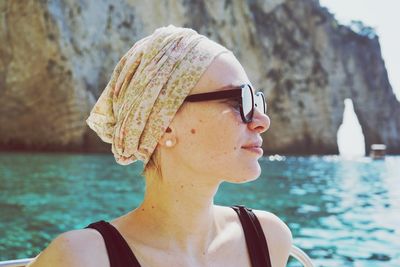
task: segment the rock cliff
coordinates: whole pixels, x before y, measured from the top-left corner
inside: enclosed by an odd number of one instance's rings
[[[7,0],[0,3],[0,147],[9,148],[95,151],[109,149],[87,127],[84,122],[93,104],[105,86],[115,65],[123,54],[139,39],[152,32],[155,28],[169,24],[191,27],[228,47],[232,50],[244,66],[253,83],[263,89],[267,97],[272,125],[264,137],[265,151],[269,153],[324,154],[338,153],[336,134],[342,119],[345,98],[351,98],[365,136],[367,148],[373,143],[385,143],[391,153],[400,153],[400,105],[393,94],[381,55],[378,37],[373,34],[359,34],[347,27],[339,25],[330,13],[313,0],[298,1],[294,0],[202,1],[189,0],[149,1],[137,1],[133,0],[111,1],[56,0],[44,1],[35,0],[19,1]]]

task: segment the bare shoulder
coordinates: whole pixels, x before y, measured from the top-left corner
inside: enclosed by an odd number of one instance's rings
[[[109,267],[107,252],[103,239],[100,233],[93,229],[81,229],[79,230],[74,230],[63,233],[53,240],[46,249],[42,251],[28,267],[40,267],[55,266],[64,267],[71,266],[78,267],[82,266],[89,267],[93,266],[100,267]],[[93,255],[97,255],[94,258]]]
[[[270,252],[272,266],[286,266],[287,261],[289,256],[292,245],[292,235],[290,230],[286,224],[274,214],[266,211],[258,210],[253,210],[257,217],[265,234]]]
[[[271,261],[272,266],[286,266],[289,255],[291,250],[292,244],[292,235],[290,230],[286,224],[274,214],[266,211],[258,210],[253,210],[258,219],[263,230],[266,238],[269,250]],[[216,210],[221,214],[222,214],[227,226],[228,223],[233,223],[237,227],[241,225],[240,221],[236,213],[232,208],[223,206],[215,206]]]

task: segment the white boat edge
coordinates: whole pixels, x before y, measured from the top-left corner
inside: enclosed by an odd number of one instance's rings
[[[27,258],[23,259],[11,260],[4,261],[0,261],[0,267],[23,267],[27,265],[29,263],[35,259],[33,258]]]

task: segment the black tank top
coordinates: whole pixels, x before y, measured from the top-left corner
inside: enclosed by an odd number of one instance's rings
[[[243,206],[231,206],[235,210],[239,217],[244,231],[247,247],[251,262],[252,267],[271,267],[269,252],[268,247],[264,233],[256,216],[251,209]],[[85,228],[91,228],[97,230],[103,237],[106,247],[110,263],[110,267],[140,267],[139,263],[129,246],[117,229],[109,223],[104,221],[99,221],[89,225]]]

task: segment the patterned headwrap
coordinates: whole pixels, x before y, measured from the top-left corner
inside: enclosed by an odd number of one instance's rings
[[[171,25],[157,29],[153,34],[138,41],[133,46],[121,59],[114,69],[111,79],[95,105],[86,121],[90,128],[94,130],[103,141],[112,144],[112,151],[118,164],[126,165],[141,159],[146,166],[159,141],[186,97],[215,57],[221,53],[229,51],[227,49],[193,30],[186,28],[179,28]]]

